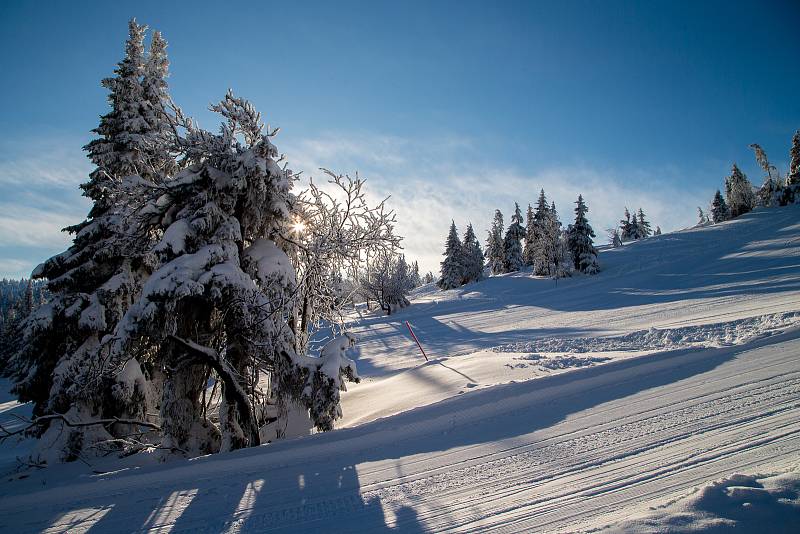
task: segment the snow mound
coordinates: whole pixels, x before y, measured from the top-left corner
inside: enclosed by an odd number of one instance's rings
[[[758,316],[720,323],[661,329],[655,328],[635,331],[621,336],[570,338],[546,337],[530,341],[510,343],[491,348],[491,352],[517,352],[521,353],[554,352],[574,352],[578,353],[620,351],[642,351],[675,349],[692,347],[705,348],[739,345],[779,332],[800,323],[800,312],[786,312]]]
[[[651,512],[644,516],[630,519],[606,528],[602,532],[648,533],[679,532],[769,532],[773,534],[795,532],[800,524],[800,471],[794,471],[779,476],[765,477],[736,474],[707,484],[690,495]]]

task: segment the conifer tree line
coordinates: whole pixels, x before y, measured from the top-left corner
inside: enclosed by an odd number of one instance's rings
[[[3,278],[0,282],[0,366],[4,360],[3,355],[8,353],[19,333],[20,326],[29,315],[38,307],[46,302],[48,298],[46,284],[40,280],[23,279],[17,280]]]
[[[453,220],[448,233],[438,286],[442,289],[452,289],[468,283],[481,280],[486,276],[515,272],[528,268],[536,275],[557,278],[567,277],[576,272],[594,274],[600,271],[593,240],[596,236],[586,216],[588,207],[580,194],[576,203],[574,222],[563,229],[554,202],[548,202],[544,189],[541,189],[535,208],[528,204],[525,220],[517,202],[508,227],[504,228],[504,218],[500,209],[496,210],[488,233],[485,252],[481,252],[481,246],[470,223],[462,240]]]
[[[610,231],[610,241],[613,247],[619,246],[625,242],[634,241],[647,238],[653,235],[660,235],[660,227],[657,234],[651,229],[651,225],[641,207],[635,212],[632,215],[626,206],[624,212],[624,218],[620,220],[619,227]]]
[[[102,85],[108,90],[109,112],[101,117],[93,140],[84,147],[95,168],[81,187],[93,204],[85,220],[67,229],[74,237],[71,247],[36,267],[31,278],[46,281],[47,300],[20,320],[18,334],[4,350],[2,368],[20,401],[33,403],[33,418],[21,430],[0,430],[0,440],[23,433],[40,438],[30,462],[39,465],[111,453],[155,452],[162,458],[212,453],[256,445],[282,436],[292,405],[304,409],[318,430],[329,430],[341,414],[339,396],[347,381],[359,381],[354,363],[344,354],[357,340],[344,330],[341,308],[381,272],[388,272],[392,287],[380,295],[388,309],[404,305],[409,287],[421,283],[418,267],[399,255],[401,238],[394,233],[395,215],[384,203],[369,204],[364,193],[364,180],[326,171],[327,186],[293,192],[297,178],[273,143],[278,130],[266,128],[253,104],[229,91],[220,102],[209,107],[222,121],[218,134],[201,129],[169,97],[167,42],[154,30],[146,47],[148,28],[131,19],[123,58]],[[323,324],[336,335],[312,354],[310,337]]]
[[[755,187],[735,162],[732,166],[731,174],[724,179],[724,195],[719,189],[715,193],[705,215],[699,207],[699,224],[719,223],[752,211],[756,207],[766,207],[785,206],[800,201],[800,130],[796,130],[792,138],[789,153],[789,168],[783,177],[775,166],[770,162],[764,149],[758,144],[751,144],[758,167],[765,173],[760,187]]]

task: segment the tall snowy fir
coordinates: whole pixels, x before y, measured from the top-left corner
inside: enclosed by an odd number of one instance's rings
[[[532,254],[532,262],[534,275],[547,276],[551,274],[551,269],[553,262],[553,246],[554,236],[552,232],[552,214],[546,198],[544,190],[542,189],[537,201],[533,221],[531,235],[532,240],[530,246]]]
[[[536,241],[536,232],[535,225],[536,223],[534,213],[532,206],[528,204],[526,216],[525,239],[525,243],[523,251],[523,260],[525,265],[529,266],[533,266],[535,261]]]
[[[462,255],[464,266],[464,283],[479,281],[483,278],[484,267],[483,252],[481,249],[480,244],[475,234],[471,223],[469,223],[463,241],[463,250]]]
[[[781,205],[785,205],[793,203],[800,199],[800,130],[797,130],[793,136],[790,151],[789,167],[786,179],[785,185],[780,195],[779,201]]]
[[[88,220],[70,229],[75,235],[73,246],[36,268],[34,276],[48,278],[49,300],[25,320],[23,337],[4,370],[15,382],[14,391],[22,401],[33,401],[33,417],[29,431],[41,438],[31,460],[38,464],[73,460],[88,454],[127,453],[149,448],[168,454],[196,455],[260,444],[262,428],[285,415],[290,402],[302,406],[318,430],[330,430],[341,413],[339,397],[346,380],[358,381],[354,363],[343,354],[356,340],[351,335],[335,338],[314,358],[294,350],[291,322],[297,278],[287,250],[294,176],[277,162],[279,155],[253,106],[230,93],[212,109],[225,119],[218,135],[200,129],[175,106],[168,115],[162,106],[167,99],[165,42],[154,35],[152,62],[143,57],[144,28],[131,20],[125,56],[112,77],[103,81],[112,108],[95,131],[100,136],[85,147],[97,167],[82,188],[93,203]],[[178,167],[170,160],[177,149],[185,165],[175,177],[167,173]],[[216,385],[208,400],[206,394],[210,379]],[[376,231],[383,237],[387,230],[382,223]],[[371,219],[386,217],[369,209]]]
[[[711,216],[712,222],[716,224],[727,220],[729,216],[729,212],[727,204],[719,189],[717,190],[711,204]]]
[[[444,254],[445,258],[441,263],[441,276],[437,284],[439,288],[444,290],[456,288],[463,284],[464,276],[464,268],[463,247],[458,235],[454,221],[452,221],[446,242],[446,246]]]
[[[146,119],[148,109],[141,84],[145,61],[143,44],[146,28],[131,20],[124,58],[115,69],[115,76],[103,80],[101,84],[110,91],[108,99],[111,108],[94,131],[99,136],[84,147],[96,167],[82,187],[86,196],[94,202],[87,220],[67,229],[75,235],[73,245],[66,251],[46,261],[34,270],[33,277],[46,278],[52,298],[27,319],[20,348],[11,358],[8,371],[15,379],[14,390],[22,401],[33,401],[34,417],[52,413],[65,414],[73,423],[105,417],[139,418],[156,407],[149,403],[141,381],[128,387],[119,384],[126,379],[110,371],[97,372],[104,360],[102,340],[111,333],[140,290],[143,278],[150,274],[149,256],[127,243],[131,214],[124,204],[128,198],[120,184],[130,176],[143,182],[165,179],[152,164],[161,149],[152,143],[150,125]],[[45,433],[39,443],[48,461],[71,460],[93,444],[127,432],[126,425],[67,427],[62,421],[54,420],[33,429],[38,433]],[[145,373],[157,379],[155,369],[143,369]]]
[[[599,270],[599,266],[597,260],[597,251],[593,244],[594,232],[586,217],[588,209],[580,194],[576,202],[575,215],[575,220],[573,224],[569,226],[568,233],[568,246],[572,257],[574,268],[579,271],[588,274],[596,274]]]
[[[552,202],[549,212],[548,229],[549,245],[552,250],[549,260],[551,266],[548,273],[554,278],[563,278],[571,275],[571,255],[567,241],[567,232],[562,229],[562,224],[559,220],[555,202]]]
[[[171,103],[167,82],[169,63],[166,50],[167,44],[159,31],[153,31],[146,61],[143,68],[142,89],[145,109],[143,114],[148,124],[146,140],[147,139],[149,164],[156,172],[156,176],[171,176],[176,172],[177,168],[173,152],[176,148],[167,109]]]
[[[643,208],[639,208],[636,217],[635,226],[636,224],[636,239],[643,239],[651,236],[652,233],[650,223],[646,220],[645,215],[642,209]]]
[[[790,155],[789,170],[786,181],[786,186],[800,186],[800,130],[797,130],[793,136],[790,151]]]
[[[617,248],[623,245],[620,235],[619,228],[614,228],[609,230],[608,234],[609,242],[613,248]]]
[[[755,157],[758,164],[766,174],[762,185],[759,189],[757,195],[757,201],[760,206],[771,207],[776,200],[776,196],[779,190],[779,186],[776,167],[770,163],[765,152],[761,146],[757,144],[751,144],[750,148],[754,150]]]
[[[620,220],[620,237],[623,243],[625,242],[637,239],[637,233],[636,220],[635,216],[631,220],[631,214],[626,206],[624,214],[624,219]]]
[[[752,210],[755,204],[755,197],[753,191],[752,185],[736,164],[733,164],[731,174],[726,180],[727,203],[731,218],[737,217]]]
[[[503,272],[515,272],[520,270],[523,265],[522,250],[522,240],[525,235],[525,231],[522,225],[523,218],[518,203],[515,203],[515,211],[511,218],[511,223],[506,232],[503,243],[504,256],[503,267]]]
[[[504,225],[503,216],[499,208],[495,213],[491,228],[487,238],[487,245],[485,255],[487,261],[487,265],[491,274],[499,274],[503,272],[504,268],[504,258],[505,256],[503,242],[503,235]]]

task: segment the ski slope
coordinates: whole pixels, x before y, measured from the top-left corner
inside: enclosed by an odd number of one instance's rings
[[[401,532],[652,531],[665,524],[684,530],[748,524],[773,532],[788,532],[800,519],[800,280],[800,207],[759,211],[718,226],[687,230],[601,252],[602,275],[558,281],[533,279],[527,273],[493,278],[452,292],[420,292],[411,308],[391,317],[365,316],[354,329],[360,337],[359,368],[365,379],[344,395],[342,429],[228,454],[158,465],[110,460],[89,467],[78,463],[5,476],[0,487],[0,531],[19,532],[247,532]],[[433,358],[426,364],[404,330],[408,319]],[[25,408],[5,401],[0,407],[4,414]]]

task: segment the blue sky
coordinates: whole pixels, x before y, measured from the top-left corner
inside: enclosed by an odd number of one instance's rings
[[[694,224],[696,205],[704,206],[736,160],[754,182],[762,181],[747,145],[758,141],[781,170],[785,170],[791,134],[800,126],[800,39],[800,5],[796,2],[300,2],[216,3],[162,2],[5,2],[0,5],[0,50],[2,65],[0,132],[0,276],[25,276],[39,261],[62,250],[70,240],[58,230],[85,217],[87,206],[77,187],[91,169],[80,150],[107,104],[99,82],[121,57],[130,16],[162,32],[170,45],[171,91],[175,100],[204,126],[215,130],[217,121],[205,108],[230,88],[251,100],[271,125],[282,127],[276,143],[295,168],[316,175],[320,166],[364,176],[375,198],[391,195],[408,255],[435,270],[451,217],[461,229],[471,220],[482,238],[496,207],[509,216],[515,200],[524,206],[544,187],[566,223],[578,192],[586,197],[599,242],[626,206],[643,208],[664,231]]]

